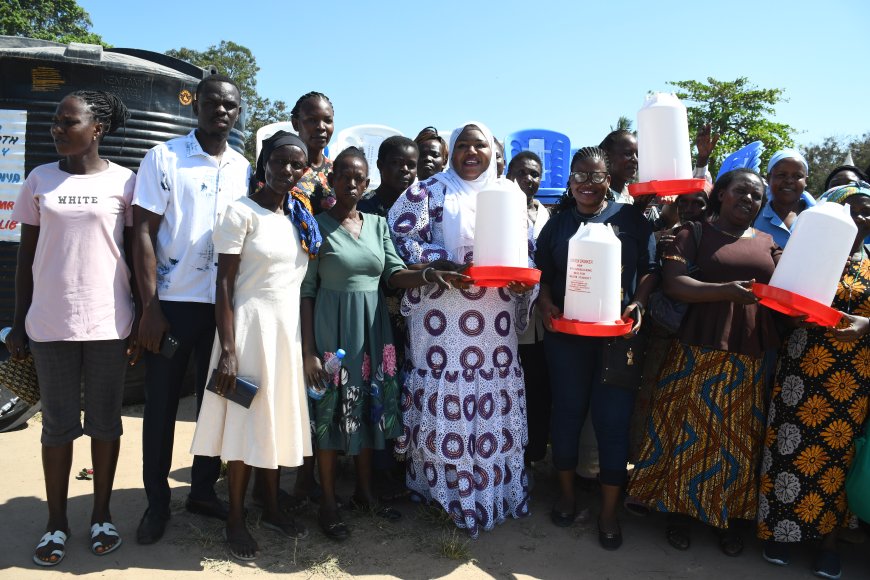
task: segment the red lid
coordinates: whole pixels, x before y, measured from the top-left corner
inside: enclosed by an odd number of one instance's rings
[[[630,184],[628,186],[629,193],[633,196],[652,195],[663,196],[680,195],[694,193],[701,191],[710,192],[712,188],[706,179],[699,179],[693,178],[691,179],[654,181]]]
[[[835,309],[810,299],[786,290],[764,284],[754,283],[752,288],[753,293],[758,297],[761,304],[767,307],[793,317],[807,315],[807,321],[828,327],[835,327],[840,321],[843,315]]]
[[[472,278],[474,285],[481,287],[505,287],[511,282],[517,282],[531,286],[536,284],[540,281],[541,271],[533,268],[525,268],[501,266],[471,266],[463,273]]]
[[[601,322],[595,323],[578,321],[559,317],[551,319],[553,329],[562,333],[594,337],[610,337],[623,336],[629,333],[634,323],[631,319],[612,322]]]

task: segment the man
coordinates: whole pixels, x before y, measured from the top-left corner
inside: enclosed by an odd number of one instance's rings
[[[380,185],[375,189],[367,192],[359,202],[357,208],[360,212],[378,215],[386,217],[389,210],[399,197],[416,179],[419,151],[418,144],[405,136],[393,136],[384,140],[381,144],[378,151],[377,166],[381,179]]]
[[[147,364],[145,383],[146,401],[143,420],[143,479],[149,505],[136,531],[139,544],[153,544],[162,537],[169,517],[170,489],[167,480],[171,465],[175,421],[183,380],[191,355],[194,359],[198,415],[205,385],[215,333],[214,309],[217,262],[212,243],[212,230],[228,204],[246,194],[251,169],[244,157],[227,146],[227,138],[241,111],[241,98],[237,83],[222,75],[212,75],[199,82],[192,108],[198,120],[197,128],[184,137],[175,138],[148,151],[140,166],[134,194],[134,269],[143,309],[137,336]],[[227,504],[217,498],[214,489],[220,470],[220,458],[195,456],[191,472],[191,488],[186,504],[187,511],[222,519],[227,518]],[[172,343],[177,341],[177,351],[171,353]]]

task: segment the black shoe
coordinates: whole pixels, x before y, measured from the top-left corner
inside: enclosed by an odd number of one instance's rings
[[[569,527],[573,525],[577,515],[576,511],[568,512],[561,512],[554,506],[551,510],[550,517],[553,524],[559,527]]]
[[[841,576],[841,564],[839,555],[835,552],[825,550],[821,550],[817,556],[813,568],[813,572],[816,576],[832,580],[838,580]]]
[[[225,521],[227,520],[229,513],[229,508],[228,503],[216,497],[206,501],[192,499],[188,497],[185,504],[185,508],[189,512],[207,517],[211,517]]]
[[[616,532],[604,532],[601,528],[600,518],[598,521],[598,529],[599,543],[605,550],[614,551],[621,547],[623,540],[621,530],[619,527]]]
[[[137,543],[144,545],[149,545],[158,542],[164,534],[168,519],[168,517],[161,516],[149,508],[144,514],[137,529]]]

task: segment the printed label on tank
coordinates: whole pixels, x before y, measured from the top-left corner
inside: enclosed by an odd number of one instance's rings
[[[9,242],[18,242],[20,238],[20,230],[18,224],[12,220],[12,211],[22,184],[25,178],[25,141],[27,118],[27,110],[8,110],[0,109],[0,241]]]

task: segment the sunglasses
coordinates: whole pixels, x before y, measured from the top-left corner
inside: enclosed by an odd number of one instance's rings
[[[603,183],[608,175],[608,172],[588,172],[580,171],[578,172],[574,172],[570,174],[570,178],[576,183],[583,183],[590,181],[595,184],[599,184]]]

